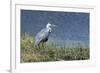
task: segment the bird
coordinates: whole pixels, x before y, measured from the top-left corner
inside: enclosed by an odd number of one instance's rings
[[[53,27],[57,26],[48,22],[45,28],[44,28],[39,32],[36,34],[35,39],[35,44],[34,45],[35,47],[41,45],[39,44],[43,43],[47,42],[51,33],[52,29],[52,27]]]

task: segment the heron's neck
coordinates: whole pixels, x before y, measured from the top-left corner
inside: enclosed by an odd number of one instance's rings
[[[49,32],[51,32],[51,28],[49,27],[45,27],[47,28]]]

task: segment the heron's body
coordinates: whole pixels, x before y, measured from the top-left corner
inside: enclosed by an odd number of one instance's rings
[[[43,43],[47,41],[51,32],[51,26],[55,26],[56,25],[52,25],[49,23],[45,26],[47,27],[43,29],[36,35],[35,40],[35,46],[37,46],[41,43]]]
[[[36,35],[35,40],[35,45],[38,45],[42,42],[46,42],[48,39],[51,32],[49,32],[51,31],[46,28],[43,29]]]

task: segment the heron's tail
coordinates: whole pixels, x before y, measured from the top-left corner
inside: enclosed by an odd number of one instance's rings
[[[40,42],[39,41],[35,41],[34,46],[34,48],[37,48],[39,46]]]
[[[37,45],[35,44],[37,43],[34,43],[34,47],[35,49]]]
[[[38,43],[36,41],[34,44],[34,48],[37,48],[38,47]]]

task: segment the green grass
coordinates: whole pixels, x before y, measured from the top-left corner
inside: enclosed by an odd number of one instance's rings
[[[40,48],[34,48],[34,37],[30,35],[25,33],[24,35],[21,35],[21,41],[20,39],[21,43],[21,63],[30,62],[39,62],[54,61],[58,61],[65,60],[63,61],[74,60],[85,60],[89,59],[89,48],[84,48],[80,47],[74,48],[64,48],[66,47],[57,48],[57,46],[53,43],[49,43],[51,44],[50,46],[48,42],[48,45],[47,42],[44,46],[40,45]]]

